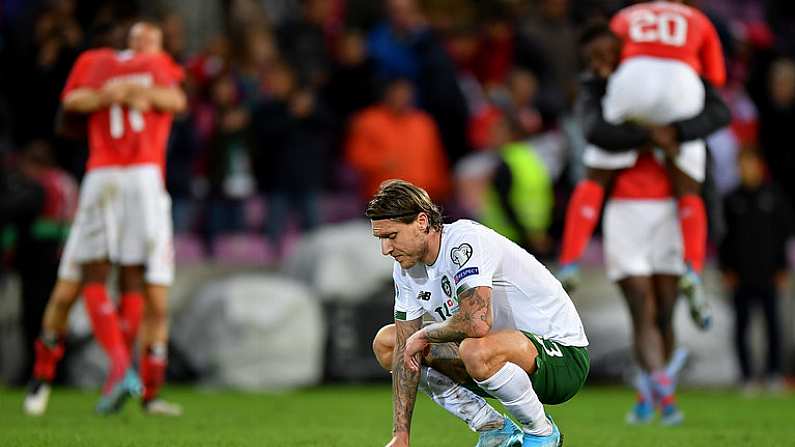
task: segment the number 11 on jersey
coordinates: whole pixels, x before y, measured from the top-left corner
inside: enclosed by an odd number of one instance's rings
[[[113,104],[109,109],[110,135],[117,140],[123,137],[125,129],[124,121],[125,109],[117,104]],[[137,110],[128,109],[126,111],[130,128],[135,133],[141,132],[144,128],[144,121],[142,113]]]

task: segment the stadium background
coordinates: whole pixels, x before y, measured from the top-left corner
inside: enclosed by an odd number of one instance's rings
[[[186,68],[190,110],[176,120],[169,145],[167,182],[173,201],[178,273],[171,300],[172,327],[169,380],[190,386],[173,392],[186,403],[189,418],[201,418],[202,404],[213,399],[192,389],[267,391],[355,383],[376,383],[365,388],[315,388],[295,394],[318,410],[350,397],[354,415],[371,408],[369,424],[384,428],[373,435],[389,434],[388,378],[370,357],[369,343],[377,328],[391,320],[391,262],[382,258],[361,214],[372,185],[397,173],[426,187],[450,217],[483,218],[490,197],[497,148],[510,141],[522,141],[537,157],[545,183],[536,192],[548,216],[539,222],[542,236],[522,242],[553,270],[569,191],[584,172],[580,159],[584,143],[573,109],[581,63],[577,47],[578,31],[591,19],[608,16],[628,2],[603,0],[409,1],[322,0],[68,1],[5,0],[0,6],[0,148],[4,174],[14,172],[26,153],[50,153],[56,164],[79,182],[87,150],[79,131],[81,124],[58,115],[59,93],[74,60],[81,50],[99,45],[124,46],[124,32],[134,18],[144,16],[162,19],[166,49]],[[723,233],[720,200],[740,183],[736,163],[739,151],[758,151],[768,161],[768,176],[794,203],[795,188],[790,129],[795,117],[795,7],[788,1],[705,0],[692,2],[708,14],[720,32],[730,80],[722,92],[733,113],[732,125],[709,138],[711,179],[705,191],[710,213],[710,259],[705,283],[716,308],[716,325],[708,334],[696,331],[681,304],[675,317],[679,339],[692,353],[682,379],[688,389],[726,390],[737,383],[731,302],[717,269],[715,251]],[[582,414],[565,416],[585,424],[617,426],[632,397],[611,387],[631,375],[630,323],[617,289],[605,279],[598,236],[586,251],[584,285],[573,297],[589,334],[593,364],[590,385],[608,385],[582,397],[584,408],[613,410],[613,418],[589,419]],[[14,234],[4,232],[4,265],[0,280],[0,376],[7,386],[24,384],[26,369]],[[64,383],[94,390],[102,380],[104,361],[81,307],[72,312],[66,358],[59,376]],[[431,117],[416,137],[395,123],[375,124],[359,118],[403,79],[414,89],[410,117]],[[728,391],[682,393],[687,414],[742,405],[775,418],[787,404],[780,400],[745,401]],[[795,313],[788,281],[779,304],[784,372],[792,376],[795,359]],[[0,392],[0,405],[12,439],[25,444],[34,426],[16,415],[22,395],[10,388]],[[74,421],[68,405],[91,407],[80,393],[55,391],[50,430],[57,434]],[[726,429],[731,440],[732,413],[718,421],[689,418],[688,425],[706,428],[697,439],[712,443],[709,433]],[[232,408],[242,402],[256,414],[262,402],[278,402],[291,415],[286,397],[258,398],[236,393],[226,395]],[[761,324],[755,324],[751,339],[761,366],[766,348]],[[312,431],[282,445],[313,445]],[[606,432],[580,432],[609,445]],[[497,132],[502,119],[516,130],[509,136]],[[627,438],[656,439],[653,431],[630,434]],[[364,143],[371,134],[386,135],[378,144]],[[406,39],[394,40],[386,30],[399,30]],[[560,410],[576,414],[577,399]],[[125,415],[156,432],[159,426]],[[290,107],[274,107],[274,99],[283,99]],[[437,411],[422,403],[417,413]],[[353,439],[341,445],[373,444]],[[235,446],[248,441],[231,435]],[[279,411],[261,410],[267,419]]]

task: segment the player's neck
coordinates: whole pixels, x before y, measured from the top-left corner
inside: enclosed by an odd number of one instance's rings
[[[428,237],[427,251],[425,255],[422,259],[422,262],[427,265],[430,266],[434,265],[439,255],[441,244],[442,231],[431,230]]]

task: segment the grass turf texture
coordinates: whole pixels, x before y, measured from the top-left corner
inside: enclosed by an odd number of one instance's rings
[[[0,390],[0,443],[3,447],[30,446],[311,446],[338,447],[383,446],[388,441],[391,428],[391,389],[387,386],[331,386],[280,394],[245,394],[230,392],[206,392],[183,388],[168,388],[167,397],[184,405],[186,412],[182,418],[149,417],[143,414],[136,402],[130,402],[120,415],[108,417],[95,416],[92,411],[98,395],[70,389],[54,389],[47,415],[37,419],[25,416],[21,412],[22,390]],[[567,446],[724,446],[795,446],[795,403],[792,398],[761,397],[756,399],[745,399],[733,392],[685,391],[679,399],[686,416],[685,425],[667,429],[656,424],[631,428],[623,423],[624,415],[633,400],[633,394],[626,389],[590,387],[584,390],[569,403],[547,408],[560,425]],[[420,396],[415,411],[412,438],[412,446],[473,446],[477,437],[463,424],[437,407],[426,396]]]

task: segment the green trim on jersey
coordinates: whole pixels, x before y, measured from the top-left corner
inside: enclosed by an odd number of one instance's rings
[[[395,311],[394,314],[395,321],[396,320],[406,321],[406,316],[407,316],[406,312],[399,311]]]
[[[560,404],[570,399],[583,387],[590,368],[590,361],[588,351],[586,347],[565,346],[558,343],[527,332],[523,332],[536,347],[538,354],[535,361],[537,368],[533,374],[529,375],[535,392],[543,404]]]

